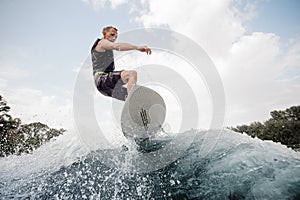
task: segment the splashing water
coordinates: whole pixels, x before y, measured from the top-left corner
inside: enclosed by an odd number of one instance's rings
[[[69,133],[35,151],[32,155],[12,156],[0,159],[0,199],[12,198],[53,199],[177,199],[293,199],[300,198],[300,154],[279,144],[268,141],[264,141],[224,129],[218,137],[218,141],[214,147],[207,155],[203,156],[201,154],[205,134],[218,135],[217,129],[209,131],[197,131],[193,142],[180,158],[158,170],[140,173],[137,171],[139,166],[136,162],[138,157],[143,155],[143,152],[129,146],[127,151],[121,148],[111,149],[100,149],[89,153],[76,137]],[[102,162],[103,157],[111,155],[111,161],[118,167],[114,168]],[[162,143],[168,141],[162,139]]]

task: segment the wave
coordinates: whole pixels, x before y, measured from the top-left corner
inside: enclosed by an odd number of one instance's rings
[[[207,131],[191,130],[177,135],[177,140],[173,138],[159,138],[147,144],[147,149],[138,147],[130,142],[125,142],[126,148],[122,147],[106,149],[99,149],[90,153],[75,136],[64,136],[30,155],[12,156],[0,159],[0,195],[1,199],[14,198],[55,199],[185,199],[294,199],[300,198],[300,154],[280,144],[269,141],[264,141],[228,130],[211,130]]]

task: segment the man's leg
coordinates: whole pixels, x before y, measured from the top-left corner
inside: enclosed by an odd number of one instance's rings
[[[122,70],[121,77],[122,81],[125,83],[127,83],[127,92],[129,93],[134,84],[137,82],[137,72],[133,70],[124,70],[123,72]]]

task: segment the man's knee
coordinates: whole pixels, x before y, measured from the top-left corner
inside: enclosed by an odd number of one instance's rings
[[[137,77],[137,72],[134,70],[130,70],[129,73],[131,77]]]
[[[127,73],[127,77],[130,79],[136,79],[137,77],[137,72],[134,70],[128,70]]]
[[[134,70],[125,70],[123,71],[122,71],[121,75],[126,76],[137,76],[137,72]]]
[[[137,72],[134,70],[124,70],[121,74],[122,80],[126,83],[130,80],[135,80],[136,82],[137,78]]]

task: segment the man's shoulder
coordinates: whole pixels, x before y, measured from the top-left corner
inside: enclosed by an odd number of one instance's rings
[[[99,50],[105,50],[103,51],[108,50],[113,50],[114,45],[115,44],[107,39],[101,39],[98,43],[96,48]]]
[[[97,47],[102,38],[101,39],[97,38],[93,44],[91,50],[92,51],[94,51]]]
[[[106,49],[105,47],[109,44],[109,41],[107,39],[101,38],[102,39],[98,39],[95,46],[95,50],[99,52],[103,52],[107,50]]]

